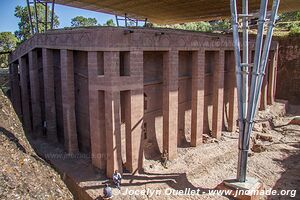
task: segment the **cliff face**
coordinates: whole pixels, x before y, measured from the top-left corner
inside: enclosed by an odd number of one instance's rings
[[[0,89],[0,199],[73,199],[72,195],[69,191],[57,172],[50,167],[45,161],[36,154],[30,145],[25,135],[20,122],[12,107],[10,102]]]
[[[276,98],[281,99],[289,100],[290,104],[300,104],[300,37],[290,37],[284,38],[277,39],[279,42],[279,48],[278,67],[278,71],[276,89]]]

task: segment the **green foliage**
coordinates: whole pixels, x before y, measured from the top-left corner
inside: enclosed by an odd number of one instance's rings
[[[75,18],[71,19],[71,26],[74,27],[80,27],[91,26],[95,26],[97,25],[97,21],[96,18],[88,18],[81,16],[76,16]]]
[[[116,24],[112,21],[114,20],[110,19],[106,21],[107,22],[102,25],[104,26],[116,26]]]
[[[17,6],[15,9],[15,16],[20,20],[19,24],[18,22],[19,30],[15,31],[15,34],[17,38],[21,41],[28,39],[31,35],[30,25],[28,13],[28,7]],[[45,24],[40,22],[45,22],[45,10],[43,5],[37,4],[37,10],[39,22],[38,24],[39,28],[39,32],[44,32],[45,28]],[[34,7],[30,5],[30,9],[32,17],[33,26],[35,27],[36,23],[34,16]],[[59,25],[59,20],[57,15],[54,15],[54,28],[57,28]],[[50,21],[51,15],[51,10],[48,6],[48,21]],[[49,22],[46,28],[50,29],[51,24]]]
[[[18,39],[15,36],[15,35],[10,32],[1,32],[0,35],[0,52],[7,51],[11,51],[15,49]]]
[[[290,28],[290,30],[289,35],[292,36],[300,36],[300,25],[295,23],[293,23]]]
[[[284,13],[280,15],[279,16],[279,21],[285,22],[290,21],[299,21],[300,19],[300,11],[296,11],[294,12],[290,12]]]
[[[299,36],[300,34],[300,11],[296,11],[294,12],[289,12],[280,14],[279,17],[275,31],[275,34],[278,35],[285,35],[287,34],[291,36]]]
[[[211,32],[212,30],[212,29],[211,25],[207,22],[190,22],[192,23],[187,23],[180,25],[181,27],[179,28],[186,30],[190,30],[204,32]]]
[[[219,20],[210,22],[213,31],[217,31],[226,32],[231,29],[231,23],[229,19],[224,19],[226,20]]]
[[[15,35],[10,32],[1,32],[0,35],[0,52],[8,52],[14,50],[16,47],[18,40],[15,36]],[[0,54],[0,68],[4,68],[8,66],[8,54]]]
[[[161,27],[170,28],[187,30],[203,32],[226,32],[229,30],[230,30],[231,26],[230,20],[216,20],[218,21],[204,22],[205,21],[187,23],[171,25],[164,25],[160,26],[160,25],[153,24],[154,27]]]
[[[212,29],[211,25],[207,22],[192,22],[190,23],[177,24],[171,25],[161,25],[151,24],[151,27],[158,27],[171,28],[176,29],[189,30],[194,31],[207,32],[211,32],[212,30]]]

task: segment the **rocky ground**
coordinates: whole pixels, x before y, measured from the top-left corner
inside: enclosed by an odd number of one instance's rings
[[[289,190],[295,190],[300,188],[300,131],[299,120],[294,120],[295,116],[300,114],[300,106],[290,106],[289,111],[286,115],[282,112],[283,104],[277,104],[271,107],[266,110],[259,113],[257,117],[251,140],[251,149],[248,161],[248,176],[254,177],[258,179],[262,182],[265,189],[272,188],[279,191],[284,189]],[[207,194],[200,195],[200,199],[227,199],[230,197],[219,197],[208,195],[209,190],[214,188],[224,180],[236,176],[237,156],[237,147],[238,137],[237,133],[228,133],[224,132],[221,141],[208,138],[205,145],[195,148],[183,148],[179,149],[179,157],[168,164],[168,169],[164,169],[158,161],[145,161],[146,173],[153,177],[157,174],[168,179],[168,174],[172,174],[169,180],[163,183],[152,183],[150,182],[143,187],[153,189],[161,189],[172,188],[178,190],[183,190],[186,188],[199,189]],[[182,197],[172,195],[163,198],[168,199],[199,199],[199,197],[188,196]],[[263,199],[288,199],[291,197],[278,195],[279,196],[264,196]],[[299,191],[294,199],[300,199]],[[160,199],[160,197],[155,197],[152,199]]]
[[[21,124],[12,107],[10,102],[0,89],[0,199],[62,199],[72,199],[72,195],[56,171],[51,168],[51,166],[36,154],[30,145],[23,131]]]
[[[130,200],[151,199],[211,199],[215,200],[224,199],[232,199],[231,197],[225,196],[210,195],[209,192],[217,187],[224,180],[236,177],[238,132],[234,133],[223,132],[222,138],[219,141],[206,135],[204,144],[195,148],[187,147],[178,149],[178,158],[168,163],[168,167],[166,170],[160,163],[159,158],[152,160],[144,160],[144,173],[134,175],[124,174],[123,177],[121,191],[113,187],[114,199],[126,199]],[[299,120],[294,120],[296,115],[300,115],[300,106],[289,106],[289,111],[286,115],[284,109],[284,104],[277,103],[271,107],[268,107],[266,111],[259,112],[255,121],[255,125],[251,140],[251,149],[248,160],[248,177],[254,177],[263,183],[263,189],[268,190],[272,189],[280,192],[283,190],[290,190],[288,195],[261,196],[261,199],[280,199],[284,200],[289,199],[300,199],[299,191],[300,185],[300,131]],[[91,199],[95,199],[102,195],[102,190],[105,183],[112,183],[99,173],[93,170],[90,166],[87,161],[77,162],[64,160],[64,163],[57,160],[51,160],[55,165],[64,167],[70,169],[70,166],[85,170],[78,174],[78,170],[73,172],[69,171],[69,175],[78,183],[80,190],[89,195]],[[200,190],[200,195],[180,195],[179,192],[184,192],[190,190]],[[66,162],[71,163],[66,167]]]

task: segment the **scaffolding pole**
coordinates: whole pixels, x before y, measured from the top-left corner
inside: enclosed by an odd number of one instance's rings
[[[280,0],[273,0],[272,12],[268,27],[268,31],[264,41],[264,29],[266,20],[266,16],[268,4],[268,0],[261,0],[260,6],[257,35],[256,37],[254,61],[252,72],[250,92],[248,91],[249,87],[248,83],[249,67],[253,65],[249,63],[248,27],[249,29],[248,22],[250,16],[248,12],[248,0],[243,0],[242,5],[242,14],[238,16],[237,9],[237,0],[231,0],[230,3],[232,19],[233,39],[235,55],[236,74],[237,94],[238,99],[239,129],[239,153],[238,157],[237,180],[239,182],[246,182],[247,162],[250,137],[252,131],[254,118],[257,110],[258,101],[260,94],[271,44],[273,31],[275,24]],[[239,29],[238,17],[242,17],[243,49],[243,63],[241,63],[240,45],[238,27]]]
[[[45,27],[45,31],[47,31],[48,25],[48,5],[46,0],[45,5],[45,25],[44,23]]]
[[[32,35],[40,32],[39,28],[39,24],[41,24],[44,29],[45,32],[46,30],[47,32],[49,23],[50,23],[50,29],[53,29],[54,27],[54,19],[55,15],[54,14],[55,4],[55,0],[26,0],[28,10],[28,14],[29,22],[31,33]],[[41,17],[39,20],[38,11],[38,4],[42,4],[40,5],[44,6],[44,10],[45,20],[43,21]],[[33,17],[31,12],[32,10],[31,4],[32,6],[33,4],[33,13],[35,20],[34,19],[35,23],[34,25],[32,18]],[[52,9],[49,9],[48,8],[48,3],[50,4],[51,2],[52,6]],[[48,13],[49,10],[51,11],[51,14]],[[51,17],[51,19],[48,18]]]
[[[145,28],[147,21],[147,17],[145,20],[137,19],[129,17],[128,16],[125,12],[124,18],[123,16],[121,16],[115,15],[115,16],[117,27],[121,27],[122,25],[122,21],[124,21],[124,27],[135,27],[133,26],[137,27],[139,26],[139,22],[144,24],[143,25]]]
[[[235,55],[235,59],[236,79],[237,90],[238,106],[238,113],[239,119],[238,117],[239,131],[239,142],[238,146],[239,150],[239,164],[237,165],[240,165],[242,158],[241,160],[241,155],[240,151],[241,151],[243,145],[243,141],[244,125],[245,117],[244,119],[245,114],[244,114],[246,110],[244,110],[243,103],[243,91],[245,90],[243,87],[242,72],[241,68],[242,68],[241,62],[240,47],[239,35],[238,30],[239,23],[238,25],[237,4],[236,0],[231,0],[230,2],[232,18],[233,39],[234,49]]]
[[[31,32],[32,36],[34,33],[34,29],[32,21],[32,17],[31,13],[30,4],[29,0],[27,0],[28,15],[29,21]]]
[[[52,4],[51,17],[51,29],[53,29],[54,25],[54,14],[55,4],[55,0],[52,0]]]
[[[34,0],[34,6],[35,14],[36,28],[36,33],[39,33],[39,23],[38,19],[37,6],[36,0]]]

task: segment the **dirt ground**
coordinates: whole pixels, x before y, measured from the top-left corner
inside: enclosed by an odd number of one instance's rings
[[[144,172],[137,175],[123,174],[122,186],[121,191],[113,187],[114,199],[138,199],[229,199],[232,197],[224,196],[209,195],[209,191],[216,188],[222,181],[236,176],[237,158],[237,151],[238,133],[233,133],[223,132],[222,139],[218,141],[212,138],[207,137],[204,144],[194,148],[189,147],[178,149],[178,158],[168,163],[168,167],[166,170],[161,164],[159,158],[155,160],[144,160]],[[279,192],[282,190],[295,190],[300,188],[300,156],[299,152],[300,142],[300,129],[299,125],[289,124],[295,116],[300,114],[300,106],[289,106],[290,111],[285,115],[284,104],[280,103],[276,103],[276,105],[267,108],[267,110],[259,113],[257,117],[251,141],[251,151],[248,164],[248,176],[256,178],[262,182],[265,190],[273,189]],[[83,199],[98,199],[102,195],[104,183],[111,183],[111,181],[106,179],[103,172],[98,171],[90,165],[90,161],[87,157],[78,155],[74,157],[63,156],[64,159],[61,159],[63,152],[44,143],[37,142],[40,149],[44,152],[44,156],[48,157],[48,161],[57,168],[66,173],[70,182],[76,183],[74,188],[76,195]],[[262,196],[261,199],[284,199],[299,199],[299,194],[290,194],[290,196]],[[200,195],[193,195],[164,194],[175,191],[178,192],[188,190],[200,190]],[[46,155],[60,155],[60,158],[52,158]],[[131,195],[127,195],[129,191]]]
[[[12,199],[10,200],[19,199],[59,199],[63,200],[68,199],[72,199],[72,195],[59,175],[50,165],[37,155],[29,143],[23,131],[22,125],[14,111],[9,100],[0,89],[0,199]]]
[[[68,180],[68,187],[72,183],[73,189],[78,191],[75,195],[85,199],[95,199],[102,194],[103,183],[107,181],[102,173],[91,167],[89,157],[55,158],[45,158],[51,165],[47,163],[36,154],[30,145],[41,150],[40,155],[50,151],[65,155],[59,147],[48,144],[44,141],[32,141],[24,134],[21,124],[13,110],[9,100],[0,91],[0,195],[0,199],[73,199],[72,195],[59,175],[51,166],[55,167],[63,176],[64,180]],[[224,132],[220,141],[207,137],[204,144],[194,148],[178,148],[178,158],[169,162],[167,170],[162,166],[159,159],[155,160],[144,160],[144,172],[138,175],[124,174],[121,191],[113,188],[114,199],[230,199],[230,197],[222,196],[213,196],[208,194],[209,190],[214,188],[224,180],[236,176],[238,133]],[[290,123],[295,116],[300,115],[300,106],[289,106],[285,115],[283,103],[277,103],[273,107],[268,107],[266,111],[260,112],[257,117],[251,141],[251,151],[248,161],[248,176],[255,177],[262,182],[265,189],[272,188],[279,191],[284,189],[295,190],[300,188],[300,126]],[[197,196],[183,195],[167,195],[163,192],[184,190],[188,188],[195,190],[199,189],[203,194]],[[157,192],[153,195],[149,194],[143,195],[124,195],[128,190],[137,192],[148,191]],[[261,199],[289,199],[290,196],[265,196]],[[298,190],[294,199],[300,199]],[[74,186],[74,182],[80,187]]]
[[[121,188],[123,194],[127,188],[134,189],[149,189],[153,191],[158,190],[166,191],[166,189],[184,190],[188,188],[196,190],[199,189],[206,194],[198,196],[158,195],[154,195],[150,198],[146,196],[138,196],[132,197],[116,195],[117,199],[219,199],[229,199],[229,197],[221,196],[212,196],[208,194],[209,190],[213,189],[225,179],[236,177],[237,155],[237,147],[238,137],[237,133],[228,133],[224,132],[221,140],[219,141],[209,138],[206,143],[196,148],[180,148],[178,151],[179,155],[177,159],[168,163],[168,169],[163,168],[159,161],[149,160],[145,161],[145,175],[131,178],[124,183],[125,187]],[[279,191],[284,189],[289,190],[295,190],[300,188],[300,125],[289,124],[293,117],[300,114],[300,106],[290,106],[288,113],[284,117],[283,104],[278,103],[265,111],[259,112],[252,137],[251,146],[253,150],[250,154],[248,161],[248,176],[258,178],[263,184],[264,189],[272,188]],[[265,196],[261,199],[289,199],[289,196]],[[295,199],[300,199],[300,194],[296,194]]]

